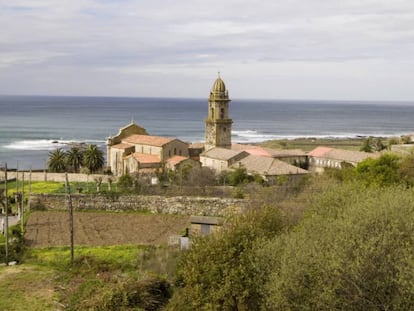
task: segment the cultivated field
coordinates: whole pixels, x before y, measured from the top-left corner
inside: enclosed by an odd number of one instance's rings
[[[119,245],[122,244],[166,244],[170,235],[179,234],[185,228],[189,226],[189,217],[185,216],[126,213],[122,214],[112,213],[74,212],[74,235],[75,245],[94,246]],[[31,214],[27,224],[25,237],[30,247],[45,247],[70,245],[69,216],[69,212],[42,212],[38,211]]]

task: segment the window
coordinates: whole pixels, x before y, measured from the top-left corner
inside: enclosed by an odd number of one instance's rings
[[[224,117],[225,109],[223,108],[221,108],[220,114],[220,118],[223,119],[224,119]]]
[[[210,229],[210,225],[206,224],[201,224],[201,234],[202,236],[209,235],[211,231]]]

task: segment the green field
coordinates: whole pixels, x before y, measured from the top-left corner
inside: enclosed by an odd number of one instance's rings
[[[338,138],[304,138],[292,139],[272,140],[261,143],[261,146],[277,149],[301,149],[306,152],[310,151],[315,148],[319,146],[325,146],[342,149],[350,150],[359,151],[365,139],[366,138],[345,138],[344,139]],[[387,146],[389,139],[387,138],[381,138],[382,143]]]

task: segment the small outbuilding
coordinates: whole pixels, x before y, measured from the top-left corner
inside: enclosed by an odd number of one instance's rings
[[[223,224],[223,218],[219,217],[207,216],[191,216],[190,219],[190,224],[191,222],[189,235],[192,236],[204,236],[216,232],[220,230]]]

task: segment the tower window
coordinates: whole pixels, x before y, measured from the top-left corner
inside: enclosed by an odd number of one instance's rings
[[[221,108],[220,115],[221,119],[224,119],[224,112],[225,112],[224,108]]]
[[[227,128],[225,126],[223,129],[223,132],[226,132],[227,130]]]

